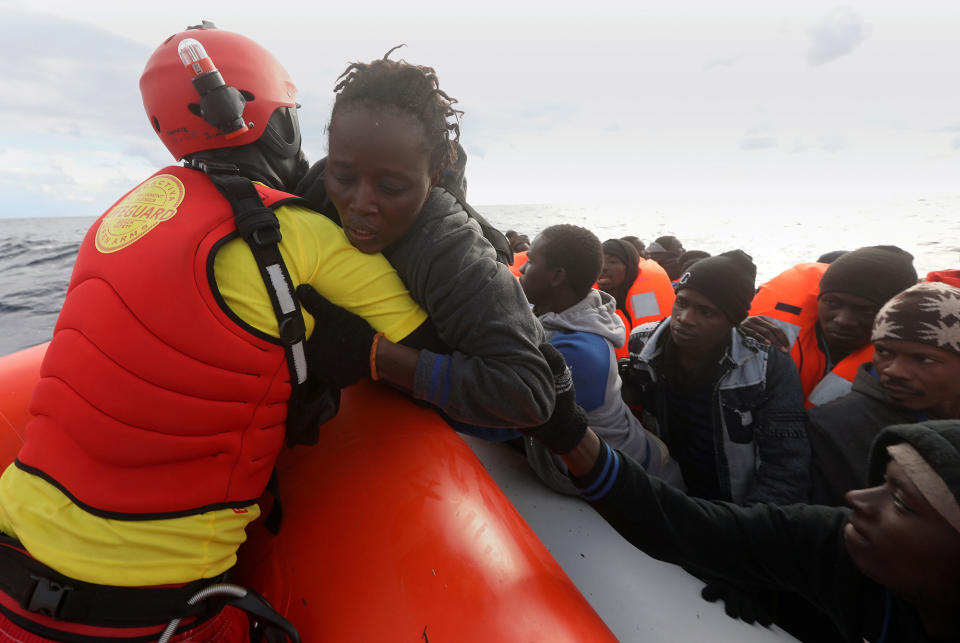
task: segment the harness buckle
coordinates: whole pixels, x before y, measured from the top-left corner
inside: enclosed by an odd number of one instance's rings
[[[274,226],[266,226],[255,229],[251,234],[252,241],[261,246],[279,243],[282,239],[282,236],[278,225]]]
[[[269,208],[262,205],[258,207],[253,207],[239,215],[235,215],[237,229],[241,236],[250,243],[261,247],[279,243],[282,239],[279,223],[274,212]]]
[[[58,618],[65,597],[72,592],[73,587],[40,576],[30,575],[35,582],[32,590],[21,603],[21,607],[29,611],[39,613],[54,618]]]
[[[203,171],[207,175],[219,174],[234,175],[239,175],[239,168],[236,164],[225,162],[215,161],[207,159],[192,159],[184,163],[186,166]]]
[[[305,338],[305,326],[301,315],[292,315],[280,321],[278,327],[280,339],[289,347]]]

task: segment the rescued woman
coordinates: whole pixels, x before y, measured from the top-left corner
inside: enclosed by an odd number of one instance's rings
[[[366,63],[351,63],[339,78],[328,133],[328,156],[309,172],[312,179],[297,189],[331,217],[338,219],[349,241],[363,253],[382,253],[396,269],[412,296],[428,313],[446,350],[417,350],[395,344],[374,333],[364,321],[337,308],[308,288],[297,291],[305,308],[319,319],[329,319],[320,333],[314,333],[310,350],[326,353],[329,371],[315,375],[341,387],[366,376],[386,381],[437,407],[455,421],[499,429],[538,426],[550,416],[554,406],[553,379],[538,347],[546,339],[518,283],[486,237],[478,221],[454,194],[440,186],[459,156],[459,111],[453,106],[456,101],[441,90],[434,69],[385,58]]]

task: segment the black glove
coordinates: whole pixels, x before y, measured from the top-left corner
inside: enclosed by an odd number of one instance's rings
[[[765,604],[764,597],[756,593],[736,587],[725,581],[713,578],[706,580],[706,585],[701,592],[701,597],[708,602],[714,602],[719,599],[724,601],[726,615],[732,618],[742,620],[749,624],[757,623],[767,628],[773,623],[773,617]]]
[[[576,395],[571,374],[561,353],[552,344],[544,343],[538,347],[547,362],[553,377],[556,399],[553,413],[546,423],[523,431],[543,443],[552,453],[561,454],[569,452],[582,440],[588,425],[587,416],[583,409],[576,404]]]
[[[376,332],[363,318],[333,304],[327,300],[309,285],[303,284],[298,287],[296,291],[301,304],[315,319],[314,330],[305,347],[308,369],[308,377],[314,377],[336,388],[344,388],[370,375],[370,352]]]

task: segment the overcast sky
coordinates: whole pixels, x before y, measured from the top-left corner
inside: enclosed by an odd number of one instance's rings
[[[470,199],[477,204],[544,203],[743,198],[746,194],[786,200],[815,194],[960,192],[960,4],[957,0],[898,2],[757,1],[753,4],[686,0],[666,2],[486,2],[481,9],[458,2],[341,2],[337,9],[318,9],[313,2],[132,2],[0,0],[0,182],[7,204],[0,216],[96,215],[137,182],[171,160],[146,121],[137,82],[147,57],[164,38],[204,19],[259,41],[287,67],[299,87],[305,147],[311,159],[323,157],[334,80],[349,61],[375,59],[400,42],[407,61],[436,67],[443,90],[458,98],[463,111],[462,141],[469,155]]]

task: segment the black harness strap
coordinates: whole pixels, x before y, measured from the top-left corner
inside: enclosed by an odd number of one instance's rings
[[[292,389],[291,398],[296,396],[298,388],[307,381],[307,368],[304,348],[305,326],[300,308],[289,273],[280,253],[278,245],[282,238],[279,223],[273,210],[264,204],[252,181],[247,178],[237,175],[211,173],[207,175],[228,201],[233,209],[237,230],[250,247],[271,300],[278,323],[280,339],[286,349]]]
[[[221,577],[196,581],[181,587],[163,588],[114,587],[83,582],[63,576],[24,553],[19,543],[0,536],[0,591],[18,601],[23,609],[61,620],[108,627],[139,627],[162,624],[174,618],[191,616],[206,619],[219,611],[225,601],[204,602],[195,606],[187,606],[187,600],[204,586],[221,581]]]
[[[278,245],[282,238],[279,222],[273,209],[265,205],[251,180],[236,173],[235,166],[226,165],[222,166],[202,162],[201,167],[232,207],[237,230],[251,249],[272,304],[277,319],[280,339],[285,349],[291,382],[290,409],[300,409],[307,395],[307,364],[305,350],[305,325],[293,284]],[[267,488],[275,498],[266,522],[268,528],[274,535],[279,531],[282,515],[282,509],[276,472],[275,468]],[[291,443],[291,434],[286,439]]]

